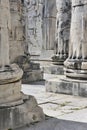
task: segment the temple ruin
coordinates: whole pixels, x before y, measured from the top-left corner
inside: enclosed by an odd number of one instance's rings
[[[0,130],[20,130],[21,127],[29,126],[39,122],[48,121],[51,115],[55,118],[66,119],[66,113],[70,114],[80,110],[87,110],[87,105],[86,101],[82,97],[87,98],[87,42],[86,34],[87,32],[87,0],[0,0]],[[62,118],[64,113],[65,118]],[[72,105],[72,99],[74,103]],[[53,108],[55,112],[53,114]],[[78,121],[77,117],[75,121]],[[82,104],[80,104],[80,99],[81,101]],[[71,98],[69,101],[69,97]],[[54,120],[53,123],[55,125]],[[72,97],[69,96],[72,95]],[[55,107],[52,106],[55,105]]]

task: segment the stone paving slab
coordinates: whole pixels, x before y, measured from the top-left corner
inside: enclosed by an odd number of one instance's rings
[[[66,119],[66,120],[68,119],[72,121],[74,121],[74,120],[78,122],[82,121],[83,119],[83,122],[87,122],[86,116],[87,115],[83,113],[85,112],[86,114],[87,110],[87,98],[83,98],[83,97],[67,95],[54,93],[46,92],[45,84],[44,80],[43,82],[41,81],[42,82],[37,82],[30,84],[26,85],[22,85],[22,91],[26,94],[35,96],[36,100],[37,99],[39,106],[43,108],[43,110],[46,115],[54,117],[60,119]],[[45,74],[44,77],[45,79],[49,78],[48,79],[55,77],[54,75],[49,75]],[[84,115],[84,118],[81,119],[81,117],[79,115],[81,111],[81,115]]]
[[[30,84],[26,85],[24,84],[23,83],[21,92],[22,91],[26,94],[35,96],[35,97],[37,100],[40,107],[42,107],[45,114],[54,118],[55,119],[51,119],[44,121],[46,122],[40,123],[38,124],[33,127],[33,126],[29,128],[19,129],[17,130],[50,130],[48,129],[57,130],[87,130],[87,124],[83,124],[86,123],[87,123],[87,98],[84,97],[74,96],[62,94],[47,92],[46,93],[45,82],[46,81],[41,81],[39,82],[34,82]],[[58,77],[54,75],[46,74],[44,75],[44,79],[50,79],[56,77]],[[71,122],[76,121],[73,123]],[[66,121],[63,121],[64,120]],[[78,122],[80,123],[77,123]]]

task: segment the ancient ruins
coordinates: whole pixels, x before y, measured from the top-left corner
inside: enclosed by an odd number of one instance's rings
[[[50,94],[62,94],[71,95],[79,97],[87,97],[87,44],[87,40],[86,36],[87,30],[87,0],[0,0],[0,130],[7,130],[14,129],[28,125],[28,126],[32,123],[40,122],[46,119],[45,112],[46,108],[43,112],[45,102],[41,102],[42,100],[51,105],[51,103],[47,98],[52,98]],[[39,104],[36,98],[41,86],[45,86],[41,88],[41,93],[39,93],[40,97],[39,98]],[[66,106],[67,102],[70,103],[68,100],[65,104],[56,104],[54,101],[55,106],[59,105],[62,107]],[[25,84],[27,84],[27,89],[25,89],[25,94],[23,91]],[[44,93],[50,95],[44,99]],[[79,108],[82,109],[87,108],[87,106]],[[31,93],[27,93],[28,89]],[[33,87],[31,91],[30,90],[32,85]],[[43,110],[41,107],[42,104]],[[45,93],[43,90],[45,89]],[[50,115],[52,114],[50,111]]]
[[[26,30],[27,26],[26,22],[27,18],[26,13],[27,15],[26,10],[27,10],[25,4],[20,0],[14,0],[16,1],[10,0],[10,6],[11,18],[11,22],[12,28],[10,36],[10,45],[9,43],[10,49],[10,62],[13,63],[14,63],[14,62],[18,64],[22,69],[24,73],[23,74],[22,81],[23,83],[27,83],[31,81],[35,81],[42,80],[43,78],[43,73],[40,69],[40,65],[37,63],[32,63],[30,60],[30,54],[29,50],[30,48],[28,44],[27,37],[27,31],[29,30]],[[15,21],[14,19],[15,17]]]
[[[35,120],[39,121],[44,119],[44,115],[42,109],[38,106],[37,102],[33,96],[28,96],[21,93],[21,80],[23,73],[23,71],[17,66],[19,65],[14,64],[10,64],[9,55],[9,36],[11,32],[12,34],[10,11],[10,7],[9,0],[1,0],[0,3],[0,47],[1,45],[0,50],[0,128],[1,130],[5,130],[11,128],[15,128],[20,127],[35,121],[36,122]]]
[[[86,14],[87,16],[86,9],[87,9],[86,0],[84,1],[76,1],[72,0],[72,15],[71,26],[70,37],[70,41],[69,54],[68,58],[65,62],[65,75],[69,77],[81,79],[87,79],[87,74],[86,76],[87,68],[87,48],[86,50],[87,45],[86,45],[87,40],[86,35],[87,32],[86,27],[87,29],[86,25],[86,21],[87,17]]]
[[[86,0],[85,1],[81,0],[83,1],[77,0],[79,1],[73,0],[72,1],[72,5],[71,22],[70,32],[69,43],[69,48],[68,53],[69,51],[68,58],[65,60],[64,65],[64,75],[60,76],[54,80],[55,79],[49,79],[46,83],[46,87],[47,91],[51,92],[55,92],[59,93],[68,94],[74,95],[87,97],[87,93],[86,89],[87,87],[87,83],[86,78],[87,80],[86,70],[87,72],[86,63],[87,65],[86,60],[86,10]],[[63,48],[61,47],[60,47],[61,49]],[[61,43],[60,41],[59,44]],[[62,57],[61,58],[62,60]]]

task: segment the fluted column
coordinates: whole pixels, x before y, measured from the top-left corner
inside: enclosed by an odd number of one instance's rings
[[[65,62],[65,75],[69,77],[76,78],[87,79],[87,0],[72,0],[72,19],[71,24],[70,39],[69,56],[67,60]]]
[[[63,64],[63,63],[66,59],[68,56],[68,47],[69,41],[70,29],[71,13],[71,0],[56,0],[57,13],[56,20],[56,36],[55,40],[56,42],[55,41],[56,46],[55,44],[56,48],[56,53],[54,57],[53,55],[53,61],[57,63],[55,64]]]

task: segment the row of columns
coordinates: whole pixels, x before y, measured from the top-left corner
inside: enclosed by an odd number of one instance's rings
[[[57,49],[56,54],[54,57],[57,57],[57,62],[59,62],[60,64],[61,60],[63,64],[64,62],[64,66],[65,74],[66,76],[72,78],[76,78],[87,79],[87,35],[86,37],[87,33],[87,0],[72,0],[72,8],[71,5],[71,1],[69,0],[56,0],[57,10],[57,25],[56,42],[57,46],[56,44]]]

